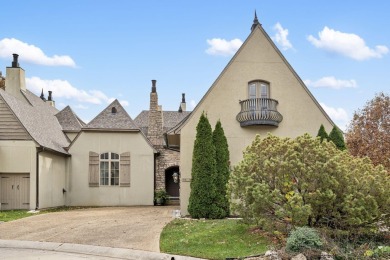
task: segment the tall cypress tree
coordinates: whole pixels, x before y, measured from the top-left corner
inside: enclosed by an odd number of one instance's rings
[[[323,139],[324,140],[328,141],[329,139],[329,137],[322,123],[321,125],[318,132],[317,137],[320,137],[322,143]]]
[[[345,150],[346,148],[346,146],[344,140],[343,134],[339,128],[335,126],[334,126],[332,130],[329,135],[329,140],[333,142],[339,150]]]
[[[216,199],[217,203],[217,206],[223,210],[220,218],[223,218],[229,215],[230,210],[229,209],[229,203],[228,199],[226,195],[226,190],[230,172],[229,167],[229,152],[227,140],[222,127],[220,120],[218,120],[213,133],[213,141],[216,151],[216,164],[217,176],[215,186],[216,184],[217,195]]]
[[[219,210],[216,204],[216,193],[215,184],[216,172],[215,149],[213,142],[212,131],[211,126],[206,116],[202,113],[196,129],[197,131],[196,138],[194,144],[192,163],[192,178],[190,186],[191,187],[191,191],[189,200],[188,211],[193,218],[215,218],[215,215],[218,215]]]

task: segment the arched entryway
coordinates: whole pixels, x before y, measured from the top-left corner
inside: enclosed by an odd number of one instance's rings
[[[170,202],[174,202],[175,201],[179,202],[180,190],[180,183],[179,178],[176,178],[176,181],[174,177],[175,172],[178,176],[179,172],[179,166],[174,166],[167,168],[165,171],[165,187],[168,194],[170,198]]]

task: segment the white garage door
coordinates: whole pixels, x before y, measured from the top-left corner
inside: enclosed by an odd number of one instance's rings
[[[30,178],[29,174],[0,174],[0,210],[23,209],[29,209]]]

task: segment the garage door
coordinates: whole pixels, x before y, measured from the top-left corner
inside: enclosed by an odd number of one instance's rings
[[[29,209],[30,178],[29,174],[0,174],[0,210],[23,209]]]

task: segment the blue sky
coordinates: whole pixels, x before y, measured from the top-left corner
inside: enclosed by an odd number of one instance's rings
[[[379,91],[390,92],[390,34],[389,1],[208,1],[115,1],[69,0],[65,1],[8,1],[2,4],[0,38],[0,69],[5,75],[5,68],[11,65],[12,53],[18,53],[20,66],[26,70],[27,88],[40,95],[40,89],[52,90],[57,108],[61,109],[68,104],[85,121],[91,120],[115,98],[119,99],[133,119],[142,110],[148,109],[151,80],[156,78],[159,101],[164,110],[177,110],[181,99],[181,93],[186,93],[187,107],[191,109],[202,97],[229,61],[235,51],[250,33],[255,8],[264,29],[274,40],[286,58],[334,121],[343,129],[352,117],[354,111],[361,107]]]

